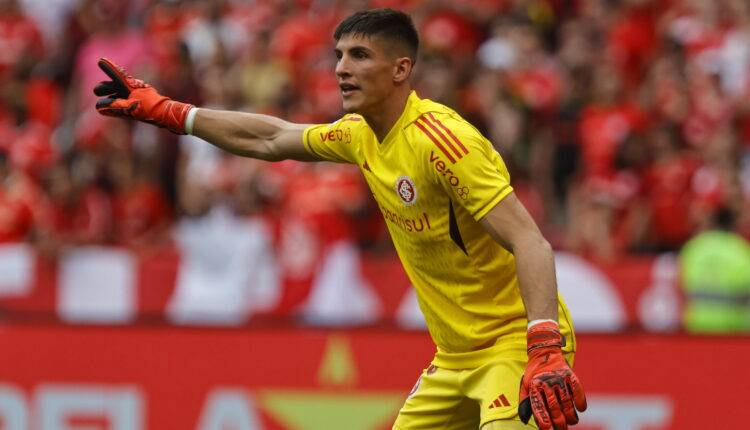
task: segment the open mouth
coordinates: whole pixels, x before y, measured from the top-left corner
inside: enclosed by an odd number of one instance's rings
[[[343,96],[348,96],[352,94],[355,90],[356,92],[360,88],[352,84],[347,83],[343,83],[339,85]]]

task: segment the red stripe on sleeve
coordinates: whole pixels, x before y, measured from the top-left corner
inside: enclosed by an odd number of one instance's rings
[[[469,151],[455,135],[454,133],[444,125],[430,113],[428,113],[428,114],[433,121],[440,127],[447,132],[447,133],[453,140],[462,150],[464,154],[468,154]]]
[[[423,115],[421,118],[424,122],[426,124],[436,133],[451,150],[455,154],[457,159],[460,159],[463,155],[459,151],[447,137],[430,121]]]
[[[455,160],[452,155],[448,152],[438,139],[433,136],[425,126],[420,123],[421,117],[414,123],[424,132],[425,136],[426,135],[430,138],[440,151],[449,159],[451,163],[455,163]]]

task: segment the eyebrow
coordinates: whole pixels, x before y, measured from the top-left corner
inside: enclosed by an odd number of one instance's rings
[[[343,50],[339,48],[334,48],[334,52],[336,53],[340,53],[344,51],[352,52],[353,51],[362,51],[370,53],[375,51],[363,45],[354,45]]]

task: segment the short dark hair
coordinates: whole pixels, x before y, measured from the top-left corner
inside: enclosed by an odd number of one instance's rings
[[[336,41],[347,35],[375,36],[402,44],[408,49],[412,63],[416,62],[419,44],[419,39],[417,31],[410,16],[406,13],[388,8],[379,8],[356,12],[345,19],[337,26],[333,36]]]

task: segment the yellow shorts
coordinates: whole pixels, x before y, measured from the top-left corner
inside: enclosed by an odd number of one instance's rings
[[[394,424],[393,429],[400,430],[435,430],[439,429],[454,430],[478,429],[488,422],[499,420],[513,421],[512,428],[536,428],[533,418],[527,427],[520,422],[517,414],[520,381],[527,362],[525,347],[517,351],[509,351],[496,359],[476,368],[456,370],[440,368],[432,364],[424,370],[405,402]],[[571,366],[574,352],[565,352],[565,358]]]

